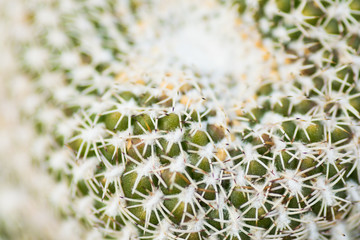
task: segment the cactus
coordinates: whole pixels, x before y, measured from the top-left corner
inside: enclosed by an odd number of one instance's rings
[[[42,166],[55,183],[52,195],[53,204],[64,218],[75,219],[82,228],[92,230],[79,238],[130,239],[305,239],[360,239],[360,147],[359,28],[360,2],[356,0],[260,1],[173,0],[101,1],[23,1],[19,0],[6,5],[17,9],[15,16],[7,16],[16,27],[10,36],[14,56],[18,59],[16,73],[18,85],[27,84],[31,90],[25,104],[19,106],[23,121],[30,121],[37,133],[33,156],[35,164]]]

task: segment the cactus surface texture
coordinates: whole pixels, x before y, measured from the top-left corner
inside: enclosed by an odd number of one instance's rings
[[[0,42],[5,57],[0,60],[0,73],[5,79],[1,85],[3,97],[0,109],[4,114],[0,137],[10,139],[0,149],[11,160],[1,159],[5,174],[0,177],[0,194],[6,196],[0,204],[0,239],[68,239],[235,240],[357,240],[360,236],[360,0],[60,0],[14,0],[0,3],[0,29],[5,30]],[[20,202],[8,203],[18,197],[26,199],[25,194],[30,199],[25,207],[40,215],[26,223],[22,214],[10,212]],[[52,210],[49,217],[44,209],[34,210],[31,204],[41,198],[40,205]],[[45,221],[57,231],[45,228],[46,234],[37,226]],[[19,186],[27,190],[21,193],[13,190]]]

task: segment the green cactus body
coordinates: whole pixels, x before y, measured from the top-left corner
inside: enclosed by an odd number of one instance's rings
[[[327,0],[291,1],[279,0],[221,2],[213,0],[195,1],[92,1],[70,1],[50,2],[41,7],[30,4],[29,17],[36,39],[21,44],[17,54],[21,60],[21,71],[34,80],[36,94],[43,95],[46,103],[40,104],[31,118],[40,135],[50,135],[52,139],[44,163],[57,182],[67,186],[71,202],[61,211],[76,218],[87,229],[96,229],[104,239],[185,239],[190,240],[211,239],[304,239],[360,239],[360,139],[359,30],[360,2],[356,0],[333,1]],[[59,16],[52,22],[40,23],[47,10]],[[43,106],[57,111],[48,122],[49,114]],[[61,80],[53,84],[47,82],[57,77]],[[84,212],[77,210],[75,204],[83,206]],[[226,65],[220,60],[225,57]]]

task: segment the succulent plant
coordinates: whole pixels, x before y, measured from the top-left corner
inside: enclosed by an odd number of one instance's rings
[[[53,203],[64,218],[74,218],[84,229],[92,229],[86,237],[90,239],[257,239],[360,239],[360,132],[359,35],[360,1],[318,0],[218,1],[214,0],[192,1],[161,0],[145,1],[24,1],[18,0],[6,6],[17,14],[7,17],[14,26],[9,38],[14,41],[11,45],[18,62],[15,83],[20,88],[29,88],[31,93],[20,106],[23,121],[31,121],[37,133],[33,154],[35,165],[43,166],[56,183],[50,194]]]

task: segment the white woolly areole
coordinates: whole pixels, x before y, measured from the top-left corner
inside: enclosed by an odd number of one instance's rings
[[[257,209],[261,208],[264,204],[267,198],[266,189],[265,191],[265,186],[259,184],[254,186],[254,193],[251,197],[251,202],[252,200],[251,206]]]
[[[28,49],[25,55],[25,61],[29,66],[34,68],[35,69],[40,69],[44,67],[45,67],[49,57],[49,54],[47,50],[43,48],[39,47],[33,47]]]
[[[67,207],[67,204],[69,204],[69,196],[68,187],[66,183],[59,183],[52,191],[50,197],[50,201],[57,206],[61,208],[63,208]]]
[[[234,207],[233,206],[228,209],[229,211],[229,227],[230,225],[229,232],[233,235],[237,235],[242,228],[243,221],[243,217],[240,211]]]
[[[100,124],[97,124],[91,128],[85,129],[82,130],[81,135],[81,140],[82,138],[85,142],[89,142],[96,141],[102,137],[105,133],[104,127]]]
[[[195,192],[196,190],[194,186],[191,185],[189,186],[182,191],[179,195],[178,199],[186,204],[192,202],[193,196],[194,198]]]
[[[181,173],[185,171],[185,166],[186,168],[185,161],[185,156],[180,155],[178,156],[174,159],[171,162],[169,168],[170,172],[181,172]]]
[[[197,217],[188,222],[188,229],[186,229],[190,232],[198,232],[202,230],[205,222],[205,214],[203,213],[198,213]]]
[[[102,238],[102,234],[99,230],[95,228],[96,229],[91,229],[93,230],[89,232],[86,237],[86,240],[97,240]]]
[[[288,187],[287,189],[289,190],[290,196],[295,196],[293,195],[301,194],[302,188],[302,181],[301,177],[296,175],[297,172],[294,170],[288,170],[288,169],[281,175],[284,177],[284,181],[287,187]]]
[[[142,168],[140,168],[140,171],[137,171],[138,174],[142,176],[148,176],[152,171],[156,171],[160,166],[160,161],[159,157],[155,156],[156,155],[151,155],[147,160],[145,164],[144,164]]]
[[[245,161],[249,161],[256,160],[259,154],[258,154],[256,150],[252,149],[255,147],[251,144],[246,144],[244,147],[244,151],[245,157],[243,158],[247,160]]]
[[[50,158],[50,166],[56,170],[66,170],[67,168],[67,164],[69,159],[71,155],[69,151],[65,150],[61,150],[53,153]]]
[[[88,179],[93,177],[96,167],[98,163],[98,159],[96,157],[92,157],[92,158],[85,159],[87,160],[82,162],[77,166],[74,166],[73,171],[73,176],[74,182],[79,182],[77,181]]]
[[[332,234],[331,240],[351,240],[353,239],[348,230],[346,227],[346,223],[342,222],[338,222],[331,230],[331,234]]]
[[[276,226],[280,229],[284,229],[288,227],[291,221],[289,218],[288,214],[288,210],[283,206],[285,205],[280,204],[277,208],[278,217],[276,219]]]
[[[247,182],[245,176],[246,176],[244,170],[240,167],[238,167],[236,172],[235,179],[232,183],[233,188],[234,187],[239,186],[246,186],[247,184]]]
[[[208,143],[205,147],[203,147],[198,151],[198,155],[202,158],[212,159],[211,158],[213,157],[215,149],[213,144],[212,143]]]
[[[109,216],[111,217],[115,217],[119,214],[120,208],[120,202],[118,197],[112,197],[114,198],[110,198],[106,205],[105,213]]]
[[[178,128],[173,131],[168,133],[163,137],[167,140],[168,144],[168,145],[172,146],[174,143],[178,143],[182,140],[183,136],[183,134],[184,134],[180,128]]]
[[[312,240],[318,240],[320,237],[319,229],[316,223],[316,217],[311,213],[304,215],[302,219],[304,221],[306,228],[307,235],[307,239]]]
[[[144,210],[148,212],[148,211],[152,211],[157,208],[158,204],[160,204],[164,195],[161,190],[157,190],[151,194],[144,202],[143,205],[142,204]]]
[[[321,196],[324,201],[328,206],[333,206],[336,202],[335,197],[335,192],[333,191],[331,186],[323,176],[320,176],[317,180],[316,185],[319,189],[319,191],[321,194]]]
[[[82,217],[87,217],[91,218],[93,205],[93,201],[94,201],[90,196],[86,196],[86,197],[79,199],[75,204],[75,208],[78,215]]]
[[[127,224],[122,228],[120,233],[119,235],[119,239],[128,239],[130,240],[135,239],[139,239],[137,238],[138,234],[138,231],[135,226],[134,226],[131,224]]]
[[[170,229],[171,226],[169,222],[165,220],[162,220],[159,224],[159,228],[157,230],[157,234],[155,235],[154,240],[167,240],[168,238],[169,233]]]
[[[116,166],[112,168],[111,168],[106,171],[104,176],[106,177],[104,178],[110,181],[113,181],[118,178],[122,175],[125,169],[123,166]]]
[[[219,182],[221,170],[219,167],[214,167],[212,172],[211,173],[204,176],[204,179],[205,183],[213,186],[216,188],[216,186]]]
[[[356,211],[360,211],[360,188],[358,184],[352,181],[348,182],[347,193],[350,199],[354,204],[355,202],[355,208],[358,210]]]

